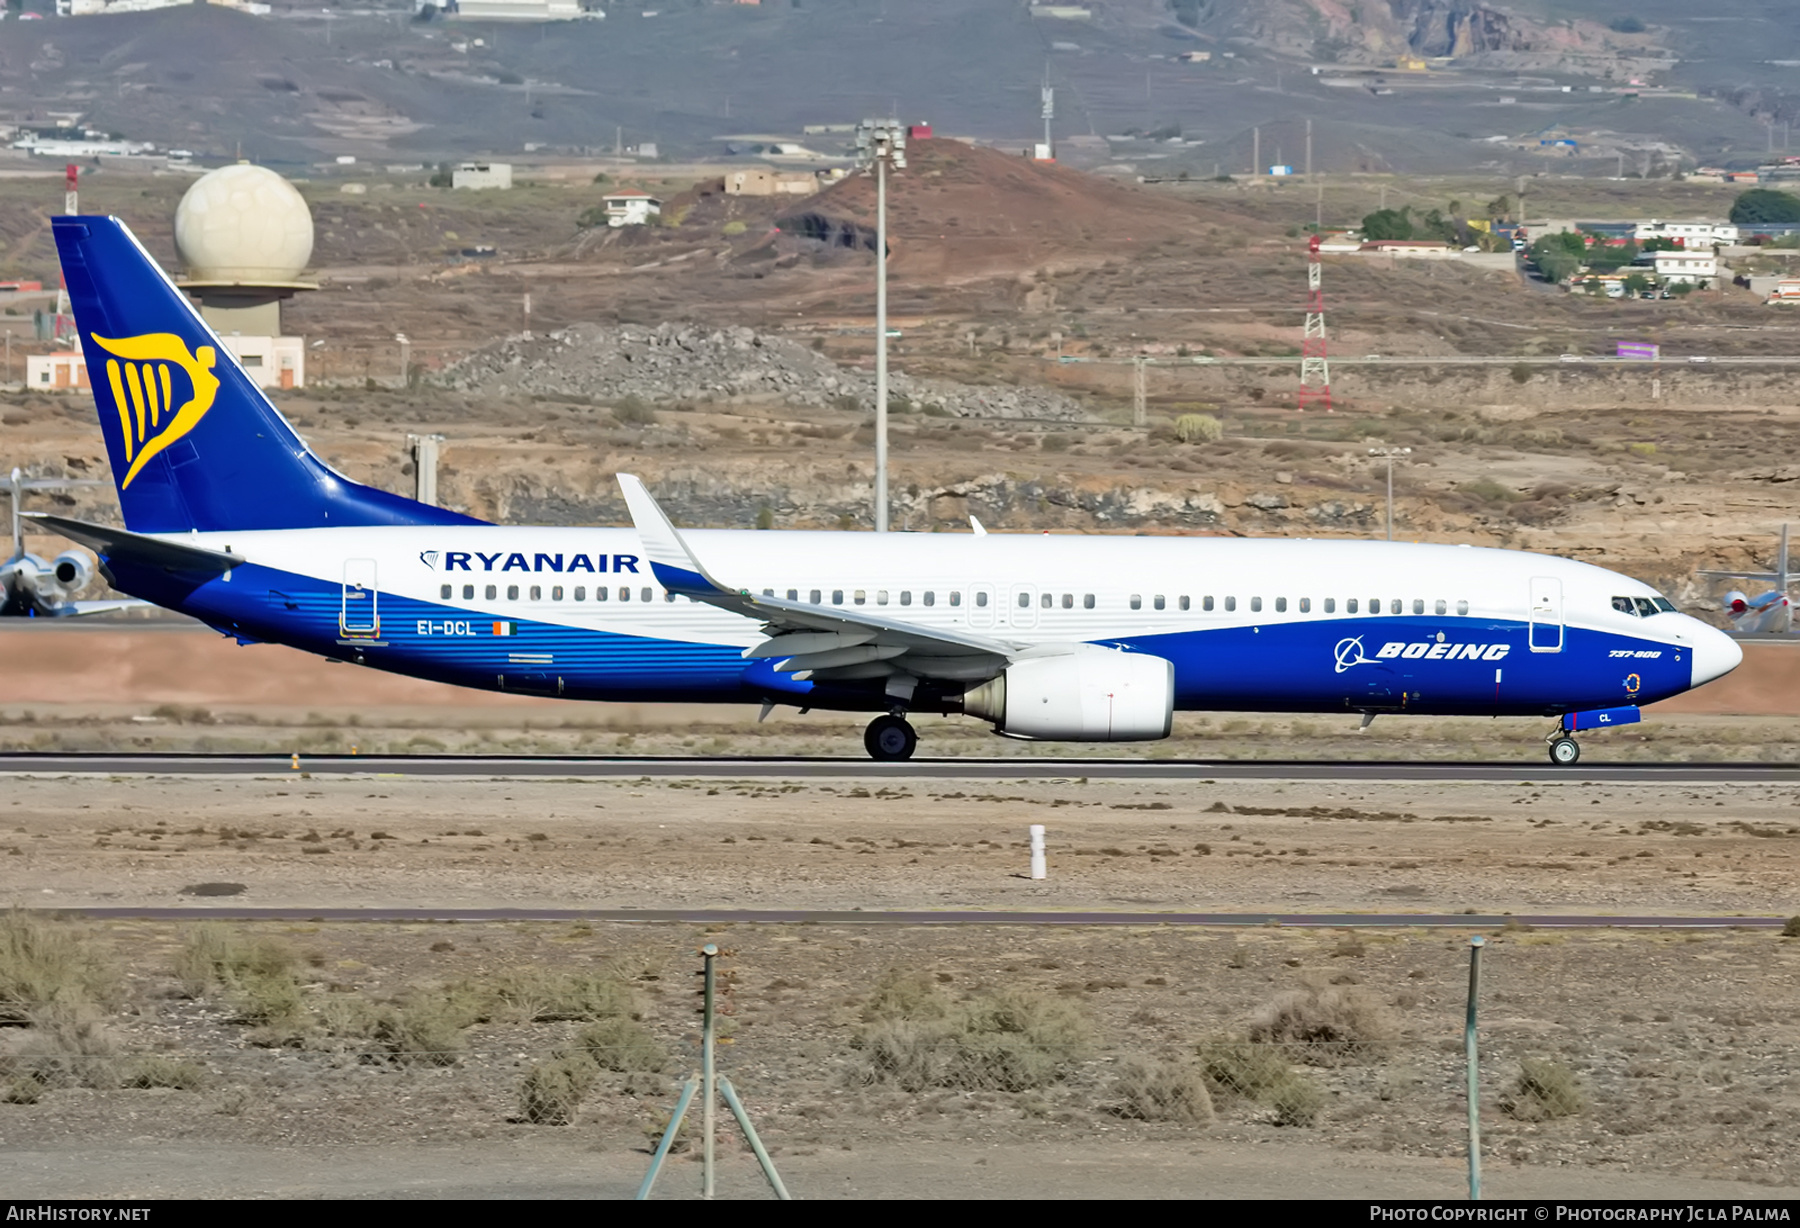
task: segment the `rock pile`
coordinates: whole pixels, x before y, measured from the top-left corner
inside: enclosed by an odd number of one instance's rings
[[[668,323],[654,327],[578,325],[537,337],[511,338],[480,350],[446,369],[439,379],[450,388],[500,394],[555,395],[609,401],[633,397],[652,403],[775,398],[797,405],[822,406],[855,402],[866,410],[874,404],[874,376],[842,367],[796,341],[743,328],[715,329]],[[980,387],[891,373],[889,396],[919,410],[950,417],[1074,421],[1089,417],[1078,402],[1053,390],[1007,386]]]

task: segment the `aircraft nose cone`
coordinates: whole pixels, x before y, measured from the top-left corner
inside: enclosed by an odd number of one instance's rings
[[[1691,649],[1692,680],[1691,686],[1698,687],[1730,672],[1742,662],[1743,652],[1737,641],[1714,628],[1706,628],[1703,633],[1697,635]]]

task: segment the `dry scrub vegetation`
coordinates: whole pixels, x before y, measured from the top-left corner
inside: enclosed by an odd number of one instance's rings
[[[720,978],[721,1058],[777,1152],[906,1135],[1028,1144],[1034,1139],[1208,1136],[1240,1140],[1320,1139],[1343,1147],[1453,1156],[1462,1123],[1461,997],[1466,946],[1431,934],[1139,931],[895,930],[798,926],[738,930]],[[158,1091],[157,1130],[168,1137],[410,1142],[575,1131],[603,1146],[640,1147],[666,1120],[678,1083],[697,1062],[694,934],[664,928],[585,925],[89,925],[14,913],[0,921],[0,1140],[75,1145],[127,1128],[129,1097]],[[1785,1075],[1795,1028],[1746,989],[1777,982],[1800,945],[1768,933],[1674,938],[1546,935],[1520,930],[1492,936],[1493,1017],[1483,1038],[1485,1129],[1493,1155],[1523,1163],[1618,1164],[1696,1171],[1727,1151],[1753,1179],[1794,1181],[1794,1160],[1772,1128],[1793,1105]],[[1714,984],[1705,1003],[1670,990],[1695,967],[1740,968],[1743,980]],[[1572,983],[1617,1002],[1671,1001],[1653,1020],[1565,994]],[[1656,993],[1630,977],[1657,976]]]

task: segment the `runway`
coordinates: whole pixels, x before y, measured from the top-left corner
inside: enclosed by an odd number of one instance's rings
[[[97,920],[460,923],[579,922],[721,925],[750,924],[892,926],[1018,926],[1255,928],[1420,928],[1497,931],[1507,929],[1781,929],[1787,919],[1770,916],[1420,914],[1404,913],[1179,913],[1171,912],[918,910],[548,909],[368,908],[238,907],[226,905],[149,908],[113,907],[33,910],[48,914]]]
[[[1210,760],[1097,758],[919,758],[903,763],[881,763],[858,757],[695,757],[372,755],[301,755],[297,761],[288,755],[61,753],[0,752],[0,773],[127,775],[287,774],[296,771],[323,774],[513,778],[717,778],[742,779],[856,778],[861,779],[1061,780],[1070,779],[1208,781],[1260,779],[1362,782],[1459,781],[1546,784],[1587,783],[1636,784],[1800,784],[1800,764],[1747,762],[1584,763],[1560,768],[1533,754],[1515,761],[1457,762],[1434,761]]]

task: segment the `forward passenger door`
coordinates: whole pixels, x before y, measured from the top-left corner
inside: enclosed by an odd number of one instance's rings
[[[1562,651],[1564,640],[1564,629],[1562,609],[1562,588],[1560,580],[1552,577],[1533,577],[1530,582],[1530,616],[1528,637],[1530,650],[1535,653],[1553,653]]]

